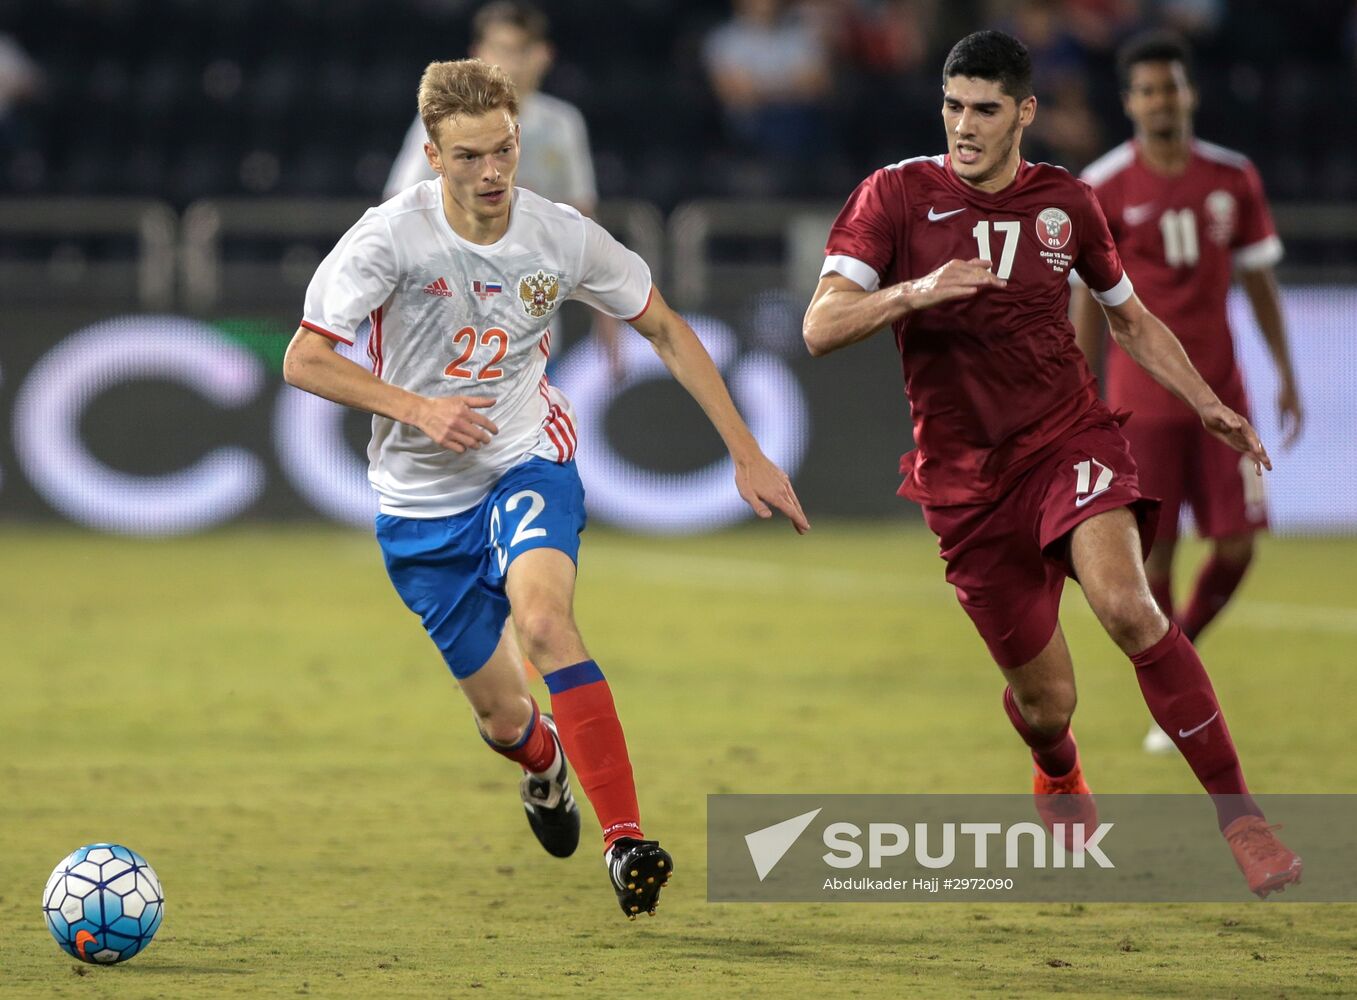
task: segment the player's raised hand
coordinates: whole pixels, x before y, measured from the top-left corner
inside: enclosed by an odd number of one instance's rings
[[[1293,380],[1287,378],[1278,393],[1277,404],[1281,428],[1284,434],[1283,443],[1284,448],[1289,449],[1298,439],[1303,428],[1304,416],[1298,390]]]
[[[993,273],[991,261],[978,257],[967,260],[953,259],[925,276],[906,283],[912,286],[908,296],[911,309],[925,309],[950,300],[969,297],[986,287],[1005,287],[1007,282]]]
[[[787,517],[799,534],[805,534],[811,528],[787,475],[761,453],[747,461],[736,461],[736,483],[738,492],[760,518],[767,519],[772,517],[772,508],[779,510]]]
[[[1252,458],[1256,473],[1260,477],[1264,468],[1271,471],[1272,463],[1257,433],[1246,419],[1220,402],[1205,405],[1198,413],[1207,431],[1226,443],[1235,450]]]
[[[420,416],[416,426],[439,445],[457,453],[478,449],[498,433],[498,426],[478,410],[494,406],[495,399],[487,397],[450,396],[446,397],[426,397]]]

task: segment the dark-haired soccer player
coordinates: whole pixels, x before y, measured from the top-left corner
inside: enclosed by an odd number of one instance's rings
[[[1128,271],[1147,307],[1172,326],[1193,364],[1218,396],[1237,412],[1248,415],[1248,400],[1234,353],[1225,304],[1234,270],[1239,271],[1256,319],[1274,361],[1280,385],[1277,404],[1289,445],[1301,431],[1302,411],[1272,268],[1283,254],[1257,172],[1244,155],[1194,139],[1192,121],[1197,98],[1191,82],[1189,49],[1179,38],[1157,32],[1130,40],[1119,55],[1125,110],[1134,124],[1135,136],[1090,165],[1082,176],[1094,189]],[[1193,642],[1229,601],[1253,559],[1255,533],[1267,525],[1264,492],[1250,462],[1207,433],[1193,411],[1145,373],[1115,341],[1107,357],[1106,398],[1112,409],[1134,412],[1124,431],[1139,467],[1142,488],[1162,500],[1160,527],[1145,567],[1149,586],[1161,607]],[[1171,581],[1180,507],[1190,505],[1201,536],[1211,539],[1212,549],[1185,610],[1175,617]],[[1103,315],[1086,288],[1075,291],[1072,316],[1078,341],[1096,372],[1103,356]],[[1158,725],[1152,725],[1143,745],[1150,752],[1171,752],[1174,743]]]
[[[958,41],[945,62],[942,114],[949,152],[906,160],[871,174],[854,192],[832,228],[821,278],[802,329],[810,353],[819,355],[857,343],[889,323],[901,355],[918,448],[902,460],[902,495],[921,503],[958,596],[1005,676],[1004,706],[1013,725],[1032,751],[1038,810],[1045,822],[1092,823],[1097,817],[1069,726],[1075,703],[1074,668],[1057,619],[1065,576],[1076,576],[1098,620],[1131,660],[1149,710],[1175,741],[1216,806],[1219,823],[1251,890],[1263,896],[1299,879],[1302,861],[1276,838],[1247,789],[1230,734],[1203,665],[1181,628],[1167,621],[1146,586],[1142,549],[1152,538],[1157,505],[1140,491],[1136,467],[1113,413],[1100,401],[1067,317],[1070,270],[1079,272],[1107,313],[1114,337],[1135,361],[1194,410],[1210,433],[1249,458],[1259,475],[1270,459],[1250,424],[1221,401],[1196,372],[1175,337],[1137,299],[1092,191],[1062,168],[1024,162],[1018,146],[1036,113],[1029,57],[1021,42],[1001,32],[982,31]]]

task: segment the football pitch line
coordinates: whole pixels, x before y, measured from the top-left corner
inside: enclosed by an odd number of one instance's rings
[[[866,598],[950,603],[954,600],[951,588],[944,582],[940,564],[936,576],[904,571],[888,573],[838,568],[808,568],[780,562],[679,553],[663,548],[646,548],[632,538],[622,547],[597,548],[587,553],[589,567],[596,565],[609,575],[630,578],[649,585],[679,584],[747,594],[797,592],[828,601],[856,601]],[[1341,635],[1357,635],[1357,608],[1244,599],[1233,605],[1230,621],[1233,628],[1273,631],[1322,632]],[[1092,614],[1081,601],[1074,605],[1080,614]]]

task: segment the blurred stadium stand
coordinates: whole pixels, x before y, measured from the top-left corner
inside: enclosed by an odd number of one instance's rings
[[[822,0],[796,5],[821,31],[834,60],[829,148],[806,150],[805,167],[781,174],[727,139],[701,56],[702,40],[730,14],[726,0],[573,0],[548,4],[558,57],[544,88],[581,106],[591,127],[603,197],[645,198],[667,211],[683,200],[723,193],[839,197],[873,167],[940,145],[936,122],[938,71],[950,42],[980,24],[1002,25],[1027,35],[1036,57],[1041,98],[1060,118],[1085,99],[1092,114],[1076,140],[1054,127],[1027,152],[1076,168],[1128,131],[1119,109],[1109,52],[1130,29],[1194,15],[1202,95],[1199,133],[1253,155],[1277,201],[1357,198],[1357,117],[1335,113],[1335,100],[1353,89],[1353,4],[1336,0],[1011,0],[999,3],[928,0]],[[42,0],[0,0],[0,27],[37,65],[42,80],[33,98],[15,105],[3,134],[3,188],[18,194],[158,197],[181,209],[196,199],[229,195],[376,196],[412,114],[416,80],[427,61],[465,53],[469,0]]]
[[[590,124],[605,224],[645,257],[676,306],[720,318],[747,351],[782,358],[806,392],[812,428],[801,497],[819,509],[846,515],[895,511],[893,455],[909,447],[896,361],[885,339],[850,357],[806,365],[798,330],[832,216],[859,178],[882,164],[944,148],[937,117],[940,67],[950,42],[980,24],[1004,25],[1028,37],[1039,62],[1038,92],[1047,126],[1023,151],[1076,168],[1130,133],[1119,106],[1111,52],[1129,30],[1170,21],[1191,32],[1199,56],[1200,135],[1247,152],[1262,169],[1288,255],[1278,273],[1293,295],[1291,322],[1316,416],[1331,425],[1313,430],[1291,489],[1299,529],[1357,529],[1357,499],[1340,511],[1310,512],[1297,504],[1357,447],[1343,435],[1353,419],[1357,355],[1346,326],[1357,279],[1357,123],[1343,102],[1357,84],[1357,4],[1344,0],[817,0],[796,6],[821,31],[834,68],[828,114],[833,140],[790,162],[762,157],[728,134],[702,56],[704,40],[732,15],[726,0],[578,0],[545,4],[558,56],[544,89],[578,104]],[[118,313],[180,314],[218,324],[259,323],[275,362],[296,321],[306,283],[325,251],[379,194],[414,107],[414,88],[424,64],[464,53],[472,0],[0,0],[0,293],[15,329],[0,339],[0,414],[17,413],[34,365],[73,331]],[[137,468],[123,443],[142,416],[130,394],[106,403],[122,422],[81,418],[82,433],[108,435],[108,460]],[[0,441],[0,513],[36,513],[54,504],[10,473],[18,458]],[[213,411],[185,404],[183,454],[198,454]],[[646,434],[619,418],[607,424],[621,448],[653,453]],[[582,311],[563,315],[562,348],[579,343],[588,322]],[[676,468],[699,467],[719,451],[700,431],[712,454],[661,456]],[[869,449],[836,447],[863,427],[880,428]],[[1257,362],[1257,399],[1269,399],[1268,365]],[[262,508],[275,515],[297,506],[284,494]],[[362,420],[348,420],[355,457],[361,449]],[[850,400],[838,390],[846,376],[858,381]],[[244,427],[244,438],[263,441],[268,429]]]

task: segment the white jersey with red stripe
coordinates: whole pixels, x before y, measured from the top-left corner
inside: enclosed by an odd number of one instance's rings
[[[424,396],[477,396],[494,398],[494,406],[483,411],[500,429],[488,445],[459,454],[440,447],[417,428],[382,416],[373,416],[368,477],[380,496],[381,512],[406,517],[441,517],[466,511],[480,502],[508,469],[535,456],[560,463],[573,459],[578,444],[571,405],[544,375],[551,344],[550,325],[563,302],[572,297],[617,318],[635,320],[649,304],[652,285],[648,265],[591,220],[519,187],[514,190],[508,229],[498,242],[480,246],[455,234],[443,210],[440,179],[417,184],[364,214],[323,261],[307,289],[302,326],[336,340],[353,344],[364,320],[372,322],[367,349],[374,374],[390,383]]]

